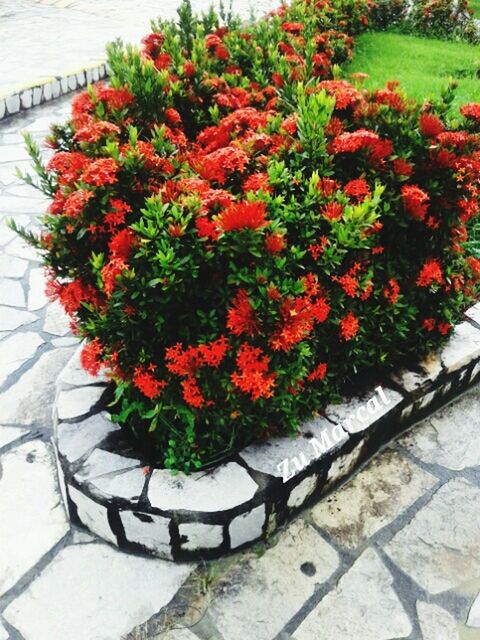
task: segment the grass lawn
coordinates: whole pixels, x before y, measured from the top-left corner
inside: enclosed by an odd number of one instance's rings
[[[370,76],[365,85],[369,87],[383,86],[387,80],[398,80],[407,94],[420,100],[437,95],[452,76],[459,82],[454,106],[467,102],[480,102],[480,77],[476,77],[480,70],[480,46],[391,33],[376,32],[361,35],[357,40],[354,57],[345,73],[364,72]],[[480,0],[475,1],[480,5]]]
[[[480,18],[480,0],[470,0],[469,5],[471,9],[475,12],[476,16]]]

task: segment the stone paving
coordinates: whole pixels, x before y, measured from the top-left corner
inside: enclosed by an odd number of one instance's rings
[[[0,2],[0,94],[10,94],[23,87],[36,84],[47,78],[65,76],[68,72],[96,64],[105,58],[105,43],[118,37],[136,43],[148,32],[150,20],[158,17],[173,18],[180,0],[142,0],[141,4],[126,0],[19,0],[4,1]],[[253,6],[257,15],[279,4],[279,0],[236,0],[234,4],[236,12],[247,18]],[[197,11],[206,11],[211,3],[204,0],[192,0],[192,6]]]
[[[55,304],[48,304],[43,293],[43,278],[37,256],[1,222],[0,227],[0,532],[0,640],[147,640],[242,640],[253,637],[257,640],[381,640],[405,638],[412,640],[479,640],[480,636],[480,390],[478,386],[395,441],[345,485],[302,515],[264,544],[214,563],[178,564],[122,553],[68,523],[60,496],[51,437],[51,409],[55,379],[76,348],[65,316]],[[49,122],[62,120],[68,111],[69,97],[6,121],[0,128],[0,215],[35,228],[35,216],[45,205],[44,198],[15,177],[14,165],[28,166],[19,131],[27,129],[39,140],[45,135]]]

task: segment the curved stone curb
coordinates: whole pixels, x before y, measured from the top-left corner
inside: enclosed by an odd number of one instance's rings
[[[326,408],[324,417],[318,417],[305,424],[297,438],[277,438],[264,443],[252,445],[211,471],[172,475],[168,470],[150,470],[124,442],[119,427],[110,421],[104,409],[110,389],[106,379],[93,378],[81,369],[78,350],[59,376],[54,411],[54,437],[63,495],[71,518],[105,540],[125,550],[145,552],[168,559],[185,560],[197,557],[213,558],[261,539],[309,503],[313,503],[336,486],[396,435],[463,391],[480,377],[480,303],[467,312],[465,321],[459,324],[445,347],[419,364],[416,370],[400,370],[385,380],[364,389],[360,396]]]
[[[0,122],[10,116],[20,113],[49,101],[53,100],[106,77],[109,69],[104,61],[93,65],[76,69],[67,69],[60,75],[45,78],[41,81],[16,87],[14,91],[10,90],[4,94],[0,94]]]

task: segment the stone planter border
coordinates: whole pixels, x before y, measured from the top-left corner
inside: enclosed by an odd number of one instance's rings
[[[123,441],[120,429],[109,420],[105,410],[109,387],[106,380],[92,377],[81,369],[78,351],[59,376],[54,411],[54,441],[63,496],[71,518],[105,540],[127,551],[147,553],[177,561],[217,557],[262,539],[300,510],[335,488],[396,435],[455,397],[480,378],[480,302],[468,311],[444,348],[418,364],[416,370],[401,370],[363,391],[361,395],[327,407],[323,415],[306,423],[297,438],[279,438],[247,447],[213,470],[175,476],[163,469],[149,469]],[[282,476],[286,466],[285,459],[289,460],[287,482]],[[382,393],[375,390],[381,384]]]
[[[85,67],[65,70],[61,75],[48,77],[32,84],[20,85],[13,90],[9,90],[5,93],[0,93],[0,122],[13,115],[17,114],[55,99],[107,77],[108,69],[106,62],[99,62]]]

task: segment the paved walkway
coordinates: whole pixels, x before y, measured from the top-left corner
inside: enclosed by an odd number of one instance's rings
[[[104,61],[105,43],[119,37],[127,41],[137,43],[149,30],[150,19],[160,16],[164,18],[173,18],[180,0],[143,0],[139,3],[131,0],[0,0],[0,95],[12,93],[22,87],[39,83],[50,76],[66,76],[70,72]],[[258,15],[279,4],[278,0],[236,0],[234,4],[236,13],[248,18],[252,5]],[[192,6],[197,11],[205,11],[211,3],[204,0],[192,0]]]
[[[0,640],[105,640],[161,638],[171,640],[286,640],[381,640],[405,638],[412,640],[472,640],[480,638],[480,393],[479,387],[412,430],[378,456],[348,484],[311,509],[262,546],[206,565],[181,565],[122,553],[68,524],[58,490],[52,446],[50,413],[55,378],[74,350],[75,340],[68,335],[68,323],[58,306],[46,304],[37,256],[0,222],[0,510]],[[49,122],[65,119],[69,97],[0,124],[0,212],[34,228],[34,216],[45,204],[33,188],[22,185],[14,174],[14,166],[27,166],[19,131],[25,128],[41,140]]]
[[[15,178],[15,166],[28,167],[19,132],[26,128],[40,141],[51,122],[66,118],[69,97],[0,123],[0,640],[162,640],[400,640],[480,640],[480,391],[478,387],[392,444],[345,486],[305,513],[263,545],[217,562],[182,565],[122,553],[68,523],[57,486],[50,417],[55,379],[76,346],[60,307],[46,303],[38,257],[2,223],[6,215],[34,228],[36,215],[46,205],[38,193]],[[146,27],[131,1],[20,0],[0,5],[1,45],[0,84],[56,73],[59,65],[88,63],[102,54],[104,40],[118,33],[136,40]],[[176,0],[161,4],[146,0],[141,8],[154,7],[153,13],[173,11]]]

